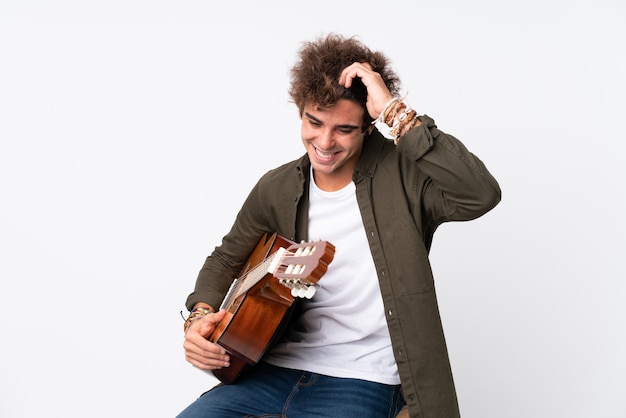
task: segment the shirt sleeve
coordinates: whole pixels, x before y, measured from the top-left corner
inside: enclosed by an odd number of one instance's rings
[[[425,115],[419,117],[422,123],[400,138],[397,146],[400,153],[418,165],[421,172],[428,176],[429,180],[421,191],[423,208],[430,218],[439,223],[445,221],[462,221],[474,219],[484,214],[496,206],[501,199],[501,190],[498,183],[480,159],[470,152],[463,143],[453,136],[438,129],[433,119]]]

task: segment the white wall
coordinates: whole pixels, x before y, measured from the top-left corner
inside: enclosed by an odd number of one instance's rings
[[[390,56],[414,107],[434,117],[441,129],[456,135],[484,161],[501,183],[504,201],[492,212],[477,221],[442,226],[435,238],[432,261],[463,416],[467,418],[625,418],[623,391],[626,385],[624,214],[626,75],[626,6],[618,0],[501,2],[497,0],[420,2],[416,1],[220,2],[196,1],[0,1],[0,322],[2,338],[0,361],[0,417],[172,417],[216,381],[183,361],[181,310],[205,256],[218,244],[251,186],[264,171],[301,154],[297,113],[287,96],[288,70],[301,42],[330,31],[356,36]]]

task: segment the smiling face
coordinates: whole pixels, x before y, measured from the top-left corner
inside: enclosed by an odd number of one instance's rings
[[[316,105],[308,104],[303,107],[301,132],[302,140],[312,164],[314,178],[318,187],[327,191],[335,191],[341,189],[349,183],[361,153],[365,136],[370,133],[373,127],[369,126],[364,131],[364,109],[358,104],[349,100],[341,99],[330,109],[320,109]]]

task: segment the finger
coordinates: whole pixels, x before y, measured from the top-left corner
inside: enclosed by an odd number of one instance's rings
[[[208,340],[198,333],[197,332],[189,331],[184,340],[183,347],[186,351],[196,353],[203,356],[222,356],[227,354],[226,350],[214,343]]]
[[[208,314],[192,322],[185,334],[183,346],[186,351],[196,352],[204,356],[212,354],[219,355],[225,355],[226,351],[218,345],[208,339],[215,329],[216,325],[223,319],[226,311],[223,310],[215,314]]]
[[[214,357],[206,357],[200,356],[194,353],[188,353],[185,357],[188,362],[194,366],[199,368],[203,370],[210,370],[219,369],[230,366],[229,357],[224,358],[220,357],[212,358]]]
[[[206,315],[202,318],[204,323],[205,324],[209,324],[214,326],[216,325],[223,320],[226,314],[226,310],[223,309],[215,313]]]
[[[185,356],[188,361],[206,365],[218,366],[220,367],[229,365],[230,356],[226,352],[224,349],[215,344],[211,343],[206,348],[194,344],[190,342],[188,345],[185,345]]]
[[[356,67],[359,63],[355,63],[343,69],[339,78],[339,84],[343,86],[348,89],[352,86],[352,81],[354,78],[359,76],[359,72]]]
[[[356,75],[355,66],[359,63],[354,63],[350,65],[343,69],[340,75],[339,82],[340,84],[347,88],[351,85],[352,80]]]
[[[201,334],[203,338],[208,338],[210,334],[214,331],[215,327],[223,320],[226,313],[226,310],[221,310],[216,313],[208,314],[197,320],[192,323],[189,329],[191,330],[194,325],[194,329]]]
[[[352,80],[357,77],[363,78],[363,77],[367,71],[371,71],[371,66],[367,63],[357,63],[352,64],[344,69],[341,73],[339,83],[346,88],[350,88],[352,84]]]
[[[207,340],[202,337],[197,333],[192,332],[191,335],[187,335],[183,344],[186,360],[195,366],[204,369],[212,369],[220,367],[228,367],[229,365],[230,357],[222,347]]]

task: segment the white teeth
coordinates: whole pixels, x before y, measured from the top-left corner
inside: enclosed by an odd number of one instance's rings
[[[316,148],[316,152],[319,156],[323,158],[328,159],[333,157],[334,153],[325,153]]]

